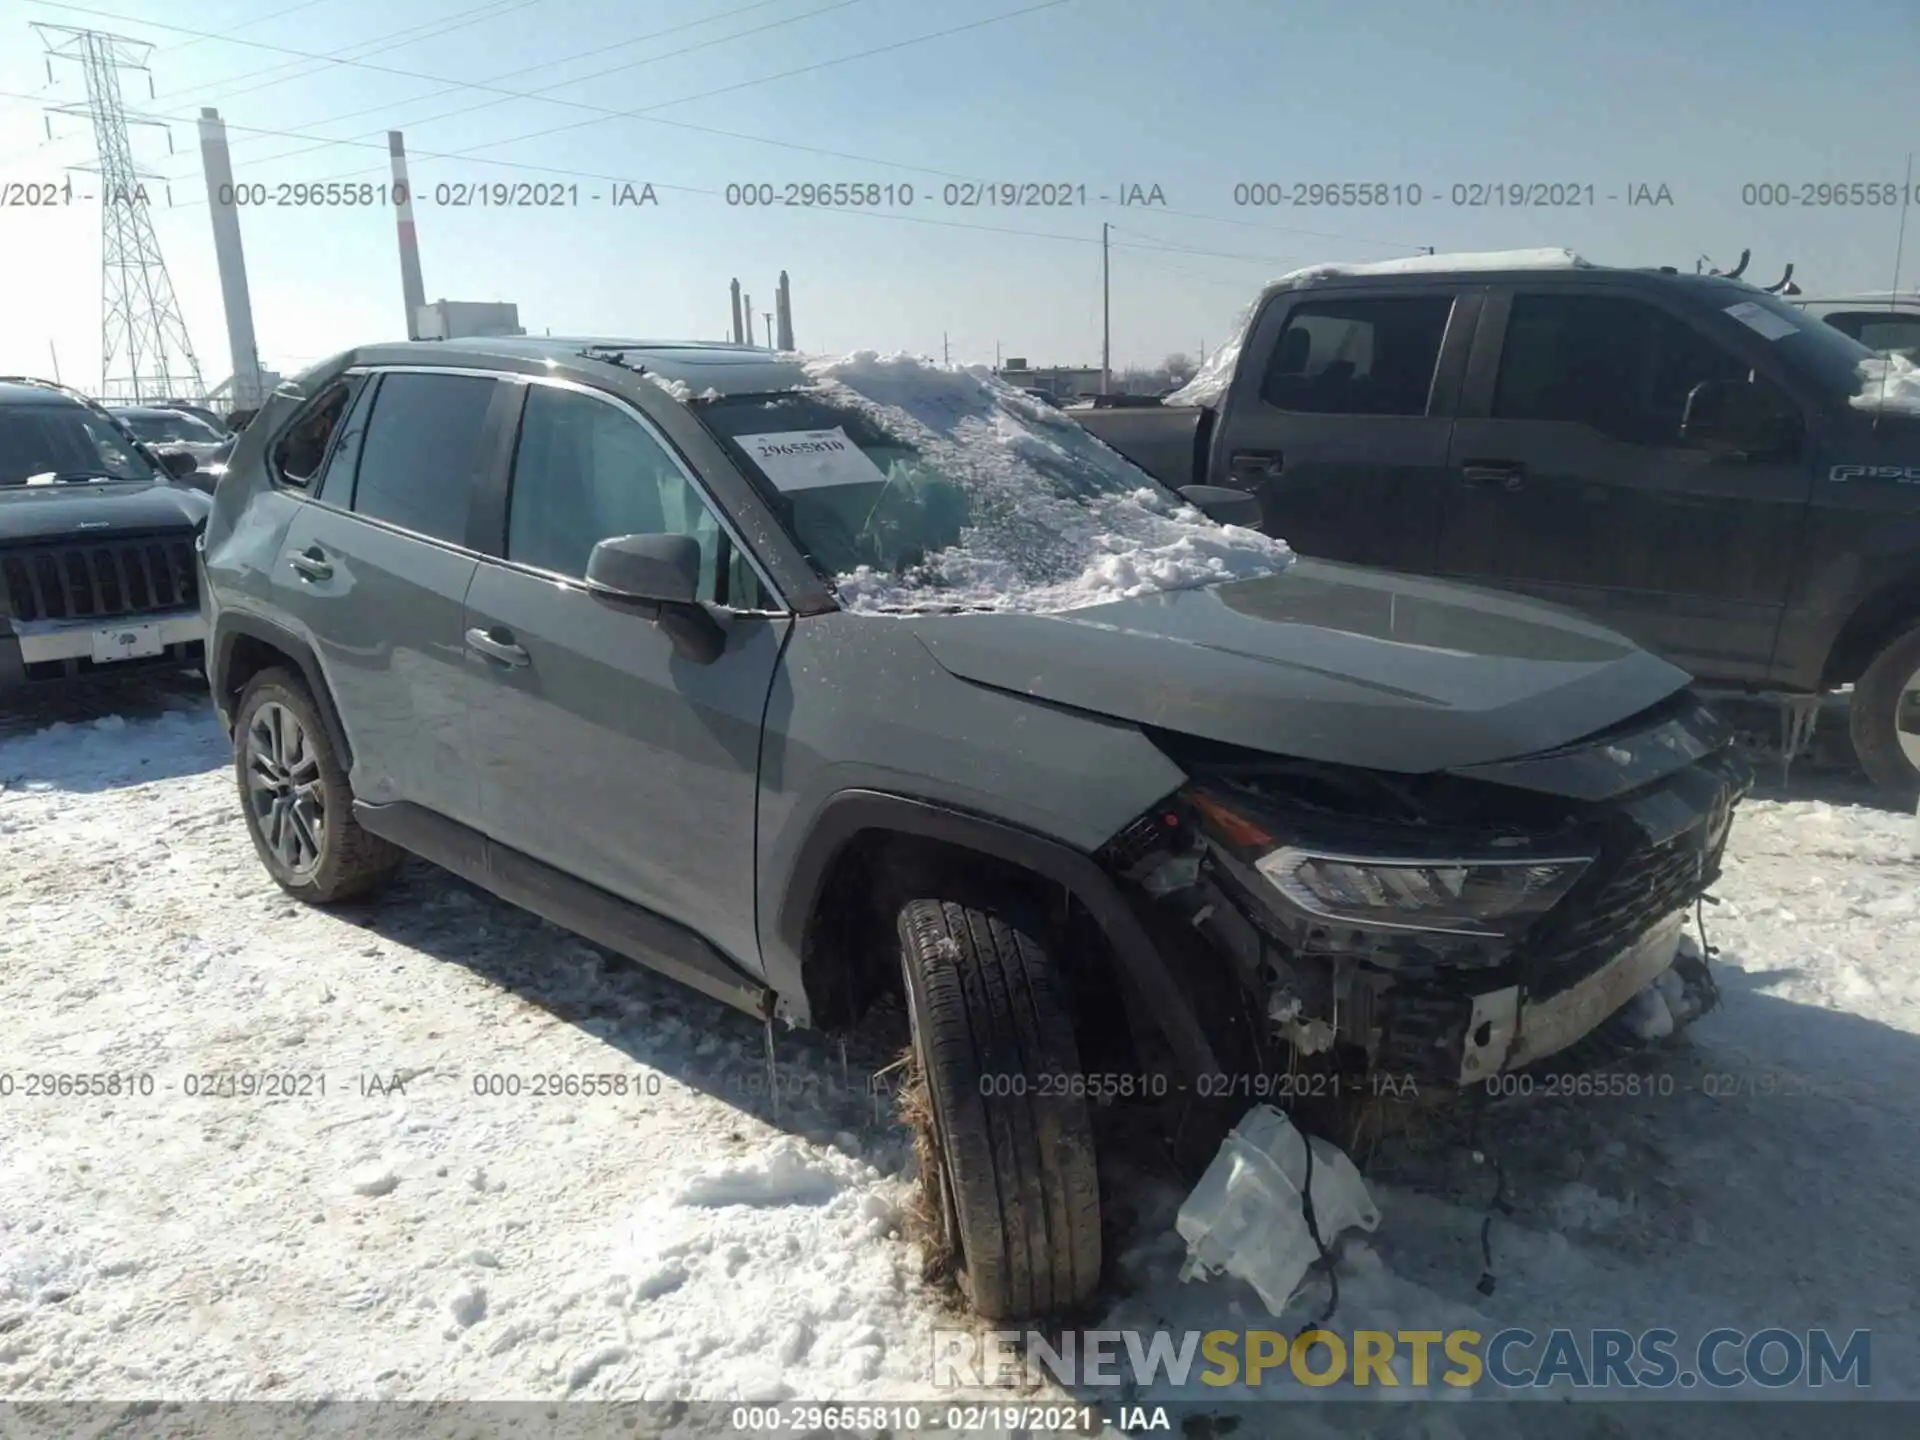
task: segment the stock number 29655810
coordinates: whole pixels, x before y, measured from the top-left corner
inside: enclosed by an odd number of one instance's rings
[[[981,1074],[978,1093],[991,1097],[1024,1096],[1103,1100],[1165,1097],[1170,1087],[1166,1074],[1118,1072],[1075,1072],[1028,1074],[1009,1072],[990,1072]]]

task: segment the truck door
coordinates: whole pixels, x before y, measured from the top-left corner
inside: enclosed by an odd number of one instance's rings
[[[1470,365],[1450,455],[1452,480],[1440,560],[1440,573],[1490,582],[1582,609],[1704,677],[1720,680],[1764,679],[1795,566],[1798,538],[1811,490],[1807,419],[1767,364],[1764,340],[1735,321],[1615,290],[1515,286],[1492,293]],[[1690,392],[1704,380],[1735,381],[1752,376],[1798,429],[1790,453],[1759,457],[1713,454],[1683,441],[1679,431]]]
[[[1437,285],[1347,295],[1316,289],[1282,295],[1258,320],[1235,374],[1211,453],[1209,483],[1254,491],[1264,503],[1264,528],[1306,555],[1430,574],[1436,562],[1454,398],[1480,296]]]

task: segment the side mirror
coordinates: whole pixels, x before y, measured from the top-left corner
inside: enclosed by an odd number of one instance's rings
[[[589,557],[584,578],[589,591],[612,603],[657,607],[656,622],[670,635],[679,654],[700,664],[712,663],[725,650],[726,632],[712,611],[698,601],[703,559],[698,541],[688,535],[650,535],[613,536],[596,544]]]
[[[1180,488],[1179,495],[1219,524],[1259,530],[1264,518],[1261,502],[1256,495],[1232,488],[1208,485],[1191,485]]]
[[[198,462],[190,452],[178,450],[162,451],[158,458],[169,475],[177,479],[183,479],[195,473],[198,468]]]
[[[1720,453],[1766,456],[1778,454],[1790,447],[1792,422],[1778,412],[1758,385],[1744,381],[1707,381],[1695,386],[1689,394],[1681,425],[1681,440]]]

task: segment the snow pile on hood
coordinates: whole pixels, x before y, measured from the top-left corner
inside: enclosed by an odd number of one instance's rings
[[[917,356],[861,351],[843,358],[808,360],[805,371],[824,399],[865,413],[879,428],[910,444],[965,490],[974,518],[958,544],[930,556],[916,571],[900,577],[863,569],[835,579],[842,602],[855,611],[949,608],[1058,612],[1158,592],[1279,573],[1295,558],[1284,542],[1242,527],[1219,525],[1173,495],[1066,416],[994,378],[987,366],[948,370]]]
[[[1317,264],[1286,273],[1269,282],[1262,292],[1281,284],[1303,284],[1336,277],[1440,272],[1586,268],[1599,268],[1569,248],[1536,248],[1517,250],[1420,255],[1378,262]],[[1260,294],[1238,312],[1230,330],[1232,339],[1214,352],[1188,384],[1164,398],[1167,405],[1215,404],[1229,386],[1247,333],[1260,307]]]
[[[1920,414],[1920,367],[1902,355],[1896,353],[1860,361],[1857,368],[1860,375],[1859,389],[1849,402],[1856,408],[1873,411]]]

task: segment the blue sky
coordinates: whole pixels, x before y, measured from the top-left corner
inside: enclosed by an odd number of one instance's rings
[[[230,368],[193,116],[210,103],[228,120],[237,181],[383,180],[387,127],[407,134],[428,298],[515,301],[531,331],[721,337],[732,275],[768,310],[779,269],[792,273],[797,341],[808,350],[908,349],[957,359],[1099,363],[1101,222],[1113,224],[1112,305],[1115,365],[1220,343],[1233,313],[1268,277],[1301,264],[1442,250],[1567,245],[1605,263],[1690,265],[1703,252],[1728,265],[1748,246],[1763,284],[1791,259],[1808,290],[1887,286],[1896,254],[1899,209],[1743,205],[1743,184],[1901,180],[1920,135],[1920,9],[1907,0],[1834,0],[1813,9],[1776,3],[1326,0],[623,0],[206,0],[90,0],[85,6],[0,0],[0,184],[57,180],[93,156],[85,122],[58,116],[48,144],[39,106],[85,97],[77,65],[46,66],[31,21],[100,28],[153,42],[154,100],[138,74],[124,77],[127,103],[175,123],[135,131],[135,154],[172,184],[153,186],[155,228],[208,383]],[[261,356],[284,369],[403,328],[393,217],[386,209],[248,208],[242,219]],[[49,372],[51,341],[67,381],[90,386],[99,374],[99,209],[78,202],[62,209],[0,209],[0,372]],[[862,216],[728,206],[729,182],[911,184],[916,203]],[[1235,184],[1350,181],[1423,187],[1423,204],[1369,208],[1235,206]],[[435,186],[505,179],[579,184],[579,207],[465,210],[434,204]],[[1040,209],[947,206],[943,187],[971,178],[1085,186],[1086,205]],[[1492,181],[1594,186],[1593,208],[1455,207],[1450,187]],[[658,206],[610,209],[609,176],[655,185]],[[1902,287],[1920,283],[1920,205],[1909,210]],[[1134,184],[1162,189],[1165,208],[1100,203]],[[1672,204],[1628,206],[1625,194],[1666,185]],[[611,119],[584,106],[651,114]]]

